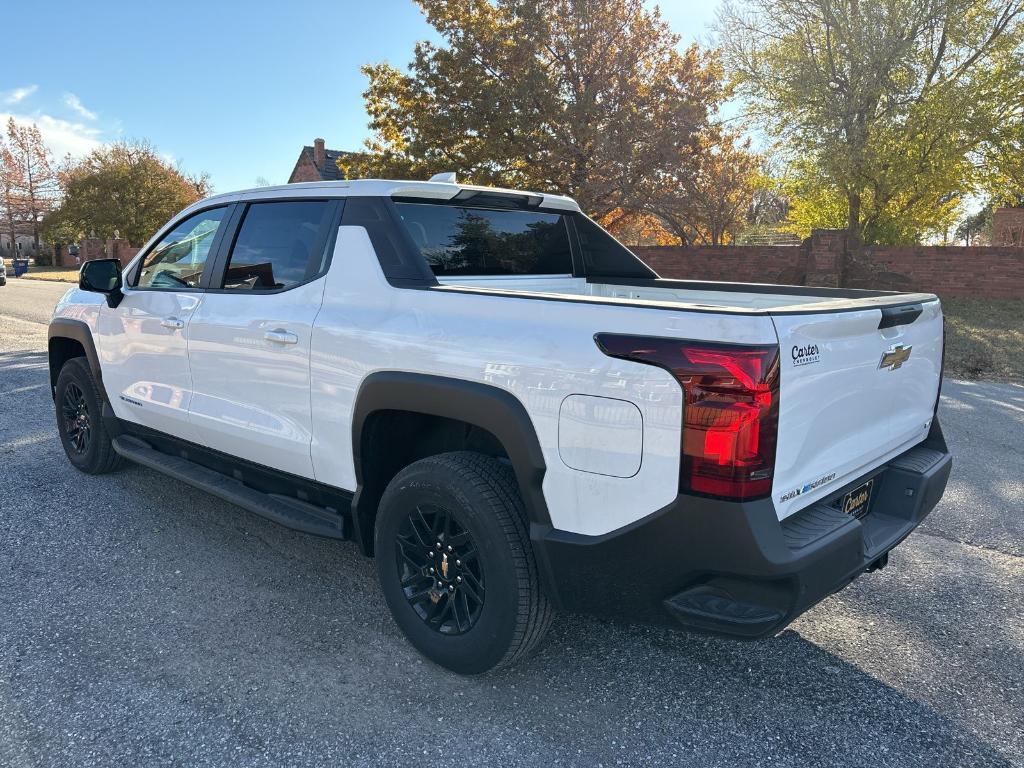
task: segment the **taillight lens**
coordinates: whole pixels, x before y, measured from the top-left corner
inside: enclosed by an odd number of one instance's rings
[[[680,490],[731,499],[746,500],[770,494],[775,461],[779,400],[779,354],[777,345],[756,346],[721,344],[613,334],[598,334],[595,339],[601,351],[610,356],[658,366],[669,371],[681,384],[684,394],[680,478]]]

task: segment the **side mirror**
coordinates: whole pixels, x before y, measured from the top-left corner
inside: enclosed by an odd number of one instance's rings
[[[121,266],[118,259],[98,259],[85,262],[80,269],[79,286],[81,290],[105,294],[107,303],[110,308],[116,308],[123,297],[122,288]]]

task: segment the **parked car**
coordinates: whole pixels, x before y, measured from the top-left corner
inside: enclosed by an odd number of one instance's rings
[[[610,614],[743,638],[767,637],[861,574],[886,566],[890,553],[929,513],[944,491],[952,461],[936,416],[944,351],[940,301],[929,294],[662,279],[564,197],[438,182],[362,181],[287,185],[211,197],[172,219],[123,271],[115,260],[87,261],[75,288],[57,304],[49,332],[50,376],[61,440],[71,464],[86,473],[106,473],[128,458],[298,531],[354,541],[375,560],[383,594],[398,626],[423,655],[459,673],[477,673],[519,660],[540,642],[555,609]]]
[[[0,286],[5,286],[7,281],[7,274],[6,270],[5,261],[1,256],[0,258]]]

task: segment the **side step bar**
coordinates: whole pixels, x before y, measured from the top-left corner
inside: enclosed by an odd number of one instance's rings
[[[288,528],[319,536],[336,539],[350,539],[349,519],[347,515],[284,496],[267,494],[253,489],[234,479],[183,458],[159,452],[141,439],[130,435],[120,435],[112,441],[114,450],[126,459],[153,469],[180,481],[191,485]]]

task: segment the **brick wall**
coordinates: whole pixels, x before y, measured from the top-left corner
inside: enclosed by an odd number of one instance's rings
[[[62,247],[59,254],[59,265],[67,267],[75,267],[88,260],[107,258],[118,258],[123,268],[139,252],[140,248],[132,246],[127,240],[110,238],[105,241],[98,238],[84,238],[80,244],[80,251],[77,258],[69,254],[66,246]]]
[[[289,183],[311,182],[322,181],[322,176],[314,163],[312,158],[307,152],[303,151],[289,179]]]
[[[947,296],[990,298],[1024,298],[1024,247],[919,247],[878,247],[867,249],[866,256],[875,264],[890,272],[906,276],[913,288]]]
[[[974,247],[917,246],[903,247],[876,246],[863,249],[850,266],[845,281],[840,276],[843,235],[841,231],[817,230],[800,246],[751,246],[695,247],[665,246],[639,247],[632,249],[660,275],[667,278],[830,286],[846,286],[895,290],[919,290],[949,297],[1024,298],[1024,247]]]

